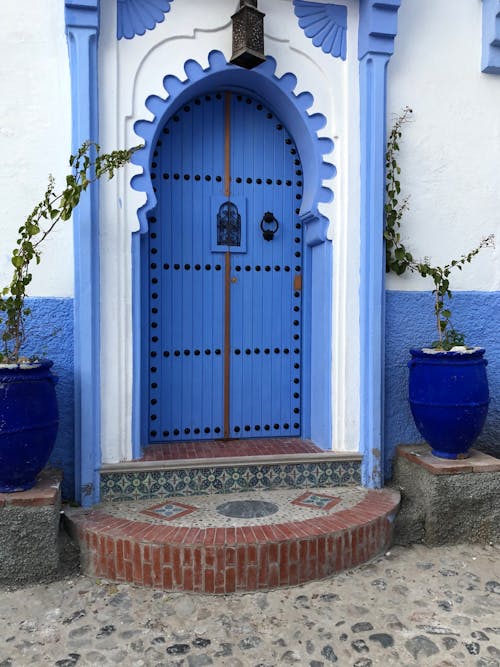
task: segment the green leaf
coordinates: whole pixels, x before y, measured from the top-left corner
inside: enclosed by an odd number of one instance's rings
[[[112,178],[114,171],[129,160],[133,150],[116,152],[101,155],[97,145],[87,141],[80,146],[75,154],[70,156],[69,163],[73,171],[66,176],[66,186],[59,195],[55,191],[55,180],[49,175],[47,188],[41,201],[35,206],[23,225],[18,230],[19,237],[11,254],[11,263],[14,268],[13,275],[10,282],[7,286],[0,288],[0,312],[5,314],[0,320],[1,329],[0,337],[3,342],[0,360],[16,362],[25,339],[25,317],[30,314],[29,308],[25,308],[26,288],[32,281],[31,262],[40,263],[41,257],[39,247],[60,220],[68,220],[80,200],[81,193],[87,188],[91,181],[88,174],[93,172],[92,181],[105,174]],[[49,226],[42,231],[39,220],[51,220]],[[34,244],[31,240],[42,233]]]
[[[38,225],[34,224],[28,224],[27,227],[28,231],[31,236],[34,236],[40,233],[40,229]]]

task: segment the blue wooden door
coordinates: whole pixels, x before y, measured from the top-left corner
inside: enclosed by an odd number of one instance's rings
[[[223,91],[193,99],[168,120],[158,141],[150,169],[159,205],[150,217],[143,282],[143,299],[148,305],[148,403],[147,426],[150,442],[184,440],[301,435],[301,353],[302,229],[298,215],[302,193],[302,171],[295,144],[279,119],[262,103],[241,93]]]

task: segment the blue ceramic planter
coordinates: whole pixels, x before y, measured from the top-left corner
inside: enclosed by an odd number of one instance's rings
[[[466,353],[456,352],[443,352],[431,353],[418,349],[410,350],[412,357],[408,364],[410,370],[409,383],[409,400],[416,426],[425,440],[430,445],[435,456],[448,459],[466,458],[470,448],[479,435],[484,425],[488,409],[489,394],[486,370],[487,361],[484,357],[485,349],[477,348]]]
[[[50,371],[53,362],[46,360],[38,363],[5,366],[0,366],[0,492],[11,492],[27,490],[35,484],[36,478],[47,462],[55,442],[58,426],[58,413],[55,389],[56,378]]]

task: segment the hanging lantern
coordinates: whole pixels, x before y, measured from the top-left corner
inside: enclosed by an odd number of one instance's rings
[[[240,8],[232,17],[232,42],[233,52],[230,62],[234,64],[247,69],[251,69],[265,61],[264,48],[264,18],[265,14],[257,9],[257,0],[240,0]]]

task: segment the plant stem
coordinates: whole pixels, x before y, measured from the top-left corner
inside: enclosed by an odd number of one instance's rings
[[[445,306],[445,298],[451,299],[452,294],[449,288],[449,276],[456,269],[460,270],[476,256],[482,248],[494,245],[494,235],[492,234],[484,238],[474,249],[443,266],[433,266],[428,258],[417,262],[407,250],[401,240],[400,231],[401,221],[404,213],[408,208],[408,196],[399,201],[401,189],[399,178],[401,170],[396,159],[402,134],[402,126],[409,120],[412,110],[406,106],[395,121],[387,142],[386,159],[386,182],[385,223],[384,236],[386,247],[386,270],[401,275],[407,270],[413,273],[418,273],[422,278],[431,277],[434,283],[435,302],[434,307],[438,340],[432,345],[441,349],[450,349],[453,345],[465,343],[463,335],[455,330],[451,324],[451,311],[449,305]]]
[[[51,176],[43,198],[34,208],[18,231],[19,236],[11,255],[11,262],[14,267],[12,278],[9,285],[0,290],[0,308],[1,342],[0,363],[18,363],[26,337],[25,321],[30,311],[23,305],[27,296],[26,290],[32,279],[30,268],[33,260],[38,264],[41,258],[40,247],[60,222],[69,220],[82,195],[90,185],[105,175],[112,179],[115,171],[128,162],[136,148],[102,154],[98,145],[91,142],[84,142],[75,155],[71,156],[69,161],[72,172],[66,176],[66,187],[58,194],[54,194],[54,180]],[[48,227],[42,229],[43,220],[49,221]]]

